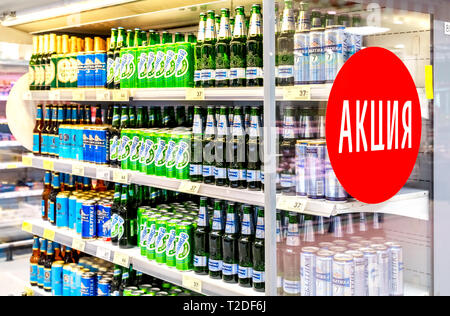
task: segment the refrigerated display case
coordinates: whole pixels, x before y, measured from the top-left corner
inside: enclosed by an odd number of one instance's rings
[[[116,90],[100,89],[53,89],[49,91],[29,91],[23,95],[23,101],[30,105],[58,103],[101,104],[105,114],[109,104],[127,104],[149,107],[157,105],[194,107],[223,106],[228,108],[259,107],[263,127],[259,142],[263,149],[260,172],[264,191],[257,191],[150,175],[70,160],[24,155],[24,163],[32,167],[111,181],[143,185],[263,207],[265,216],[265,295],[375,295],[444,295],[450,293],[448,286],[450,257],[446,249],[447,228],[450,219],[446,212],[448,167],[446,163],[450,146],[447,135],[448,84],[449,6],[445,1],[226,1],[173,1],[168,4],[161,1],[131,1],[110,7],[90,8],[69,16],[74,23],[67,23],[65,17],[55,16],[41,20],[37,17],[28,20],[10,19],[4,25],[35,34],[42,34],[51,32],[107,36],[112,28],[122,27],[177,31],[187,33],[198,32],[199,13],[228,7],[232,13],[242,4],[247,15],[253,3],[262,4],[263,46],[264,72],[252,69],[258,75],[263,75],[264,87],[244,87],[238,82],[235,87],[199,88],[137,88]],[[340,64],[365,47],[382,47],[394,53],[407,66],[416,86],[422,111],[422,136],[418,159],[406,185],[392,198],[380,204],[366,204],[353,199],[341,187],[326,164],[325,121],[328,99]],[[196,291],[209,295],[257,295],[256,291],[189,272],[181,272],[148,261],[135,250],[122,250],[103,242],[80,241],[73,232],[57,229],[41,221],[32,221],[24,229],[41,236],[53,230],[56,241],[71,246],[78,243],[88,253],[113,261],[123,258],[126,265],[132,265],[139,270],[179,285],[197,284]],[[365,266],[355,283],[355,288],[348,290],[346,280],[333,273],[333,265],[362,258]],[[301,160],[301,150],[311,153],[322,151],[321,166],[332,178],[323,178],[315,192],[306,182],[316,161],[311,155]],[[338,29],[346,41],[340,49],[323,42],[328,31]],[[308,56],[301,49],[301,34],[307,34],[317,40],[304,45],[310,48]],[[343,58],[322,74],[317,63],[327,64],[330,58]],[[317,267],[312,271],[307,260],[313,256]],[[370,277],[364,276],[368,265],[372,266]]]

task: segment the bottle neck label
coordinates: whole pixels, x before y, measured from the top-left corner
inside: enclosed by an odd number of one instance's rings
[[[265,230],[264,217],[258,217],[257,220],[255,237],[259,239],[264,239],[265,237],[265,233],[264,235]],[[278,220],[277,222],[277,242],[278,240]]]
[[[236,215],[233,213],[228,213],[227,215],[225,232],[229,234],[232,234],[237,232],[237,230]]]
[[[221,231],[223,229],[222,216],[222,211],[220,210],[214,210],[213,222],[212,229],[217,231]]]

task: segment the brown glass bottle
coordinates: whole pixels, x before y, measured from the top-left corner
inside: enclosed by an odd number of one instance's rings
[[[40,104],[37,106],[37,110],[36,121],[35,126],[33,130],[33,154],[36,155],[41,155],[42,134],[42,132],[44,125],[43,106],[44,105]]]
[[[45,172],[44,183],[44,188],[42,196],[41,207],[41,211],[43,221],[48,219],[48,215],[49,199],[52,187],[51,186],[51,174],[50,170]]]
[[[33,240],[33,246],[32,255],[30,259],[30,284],[33,286],[37,286],[37,279],[38,263],[40,254],[39,247],[39,237],[34,235]]]

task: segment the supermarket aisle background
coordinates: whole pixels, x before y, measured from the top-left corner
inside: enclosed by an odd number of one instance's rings
[[[0,296],[7,296],[9,295],[20,296],[28,284],[29,268],[29,260],[30,254],[15,257],[13,261],[0,261]]]

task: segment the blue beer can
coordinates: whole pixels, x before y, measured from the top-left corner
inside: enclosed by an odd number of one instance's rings
[[[77,198],[76,203],[76,214],[75,212],[76,217],[75,222],[76,220],[76,225],[75,223],[76,229],[76,233],[79,235],[81,235],[82,229],[82,209],[83,203],[86,201],[82,198]]]
[[[84,128],[79,126],[80,127],[76,127],[72,130],[73,132],[73,145],[72,149],[71,158],[80,161],[84,161]]]
[[[306,168],[307,190],[307,196],[312,199],[321,199],[325,197],[325,151],[326,153],[325,141],[310,141],[307,146],[306,151]]]
[[[105,87],[107,78],[107,74],[106,65],[107,56],[105,52],[99,52],[95,53],[95,87],[100,88],[101,86],[101,88]]]
[[[86,61],[86,57],[84,53],[80,52],[77,56],[78,69],[77,72],[77,87],[80,88],[85,88],[86,86],[86,71],[85,67]]]
[[[59,228],[68,228],[69,226],[69,198],[67,193],[63,192],[62,192],[57,195],[56,200],[56,227]]]
[[[97,132],[96,128],[88,128],[88,154],[88,162],[93,163],[95,163],[95,141]]]
[[[72,272],[72,268],[71,264],[67,263],[69,264],[65,264],[63,268],[63,296],[70,296],[71,294],[71,284]]]
[[[76,275],[75,279],[76,281],[76,285],[75,283],[76,289],[75,296],[81,296],[81,280],[83,272],[84,267],[82,265],[78,265],[78,267],[76,271]]]
[[[77,274],[79,270],[80,269],[78,265],[74,263],[72,263],[71,266],[72,273],[71,274],[71,287],[70,296],[78,296],[77,293],[77,283],[76,285],[77,278]]]
[[[58,130],[59,136],[58,134],[59,141],[58,154],[59,158],[66,158],[66,145],[67,145],[64,140],[64,132],[66,127],[62,125],[59,126],[59,132]]]
[[[62,296],[63,294],[63,268],[64,262],[62,261],[54,261],[52,265],[51,273],[52,295],[55,296]]]
[[[97,215],[97,233],[98,237],[103,239],[105,241],[110,241],[111,239],[111,207],[112,205],[108,202],[105,201],[98,204]]]
[[[112,279],[110,278],[104,278],[98,282],[98,288],[97,292],[98,296],[110,296]]]
[[[328,84],[334,81],[339,71],[342,67],[344,63],[344,54],[343,50],[344,40],[344,26],[334,26],[336,27],[327,28],[324,33],[325,49],[325,80]]]
[[[326,200],[337,202],[346,202],[348,198],[347,193],[337,178],[333,169],[328,155],[328,151],[324,154],[326,155],[325,162],[325,196]]]
[[[96,281],[97,281],[95,273],[91,272],[86,272],[81,275],[81,284],[80,288],[81,292],[81,296],[97,296]]]
[[[82,136],[83,142],[83,160],[84,162],[88,162],[88,155],[89,147],[88,149],[89,143],[89,130],[85,128],[81,131],[83,132]]]
[[[86,54],[85,52],[85,87],[88,88],[94,88],[95,86],[95,53],[91,52],[87,52]]]
[[[77,201],[77,196],[72,194],[69,198],[69,229],[74,230],[76,229],[76,215],[77,207],[76,209]]]
[[[308,143],[307,141],[303,141],[299,140],[296,144],[295,149],[295,159],[296,187],[296,196],[306,196],[307,193],[306,162],[306,150]]]
[[[324,42],[324,33],[322,28],[312,28],[310,33],[309,44],[309,64],[310,70],[309,81],[313,84],[317,84],[324,83],[325,79]]]
[[[301,32],[294,35],[294,80],[296,85],[301,85],[309,83],[309,77],[310,73],[309,66],[310,61],[309,52],[309,32]]]
[[[88,200],[90,201],[85,201],[82,206],[81,221],[82,230],[81,235],[82,239],[92,239],[96,238],[96,230],[97,226],[96,219],[96,206],[94,201],[92,200]]]

